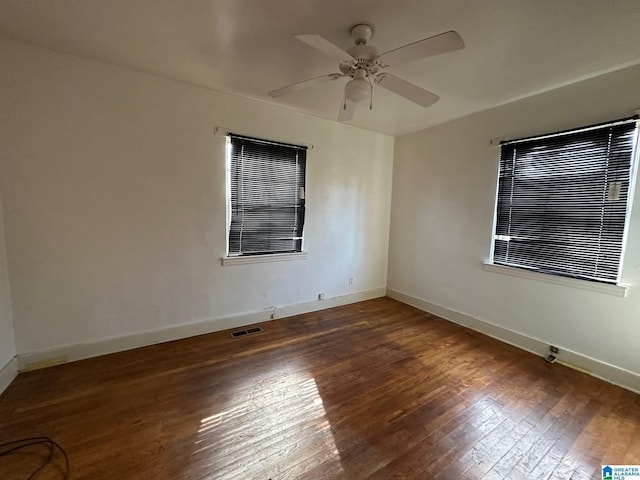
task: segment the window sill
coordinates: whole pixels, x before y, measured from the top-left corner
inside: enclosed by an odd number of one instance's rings
[[[518,268],[510,267],[483,262],[483,270],[495,273],[508,275],[523,278],[561,285],[569,287],[597,292],[619,297],[626,297],[628,286],[617,284],[618,285],[600,283],[577,279],[541,273]]]
[[[299,260],[304,260],[307,256],[307,252],[301,252],[260,255],[253,255],[229,257],[222,257],[221,262],[223,266],[243,265],[247,264],[262,263],[286,261]]]

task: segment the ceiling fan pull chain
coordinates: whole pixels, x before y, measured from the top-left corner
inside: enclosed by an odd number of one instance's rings
[[[370,110],[372,110],[373,106],[373,85],[371,81],[371,78],[368,74],[367,78],[369,82],[370,86]]]

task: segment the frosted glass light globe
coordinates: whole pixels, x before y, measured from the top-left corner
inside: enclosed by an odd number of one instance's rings
[[[361,78],[356,78],[351,80],[346,84],[345,89],[345,96],[349,99],[354,102],[359,102],[368,99],[370,94],[370,87],[369,83],[365,80]]]

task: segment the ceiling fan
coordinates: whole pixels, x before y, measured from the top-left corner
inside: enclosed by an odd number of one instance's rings
[[[324,53],[339,60],[339,73],[334,73],[295,83],[269,92],[270,96],[277,97],[311,87],[321,83],[334,81],[344,77],[350,78],[345,87],[344,97],[339,110],[338,121],[351,120],[357,103],[369,99],[371,110],[372,102],[373,84],[378,85],[407,99],[423,107],[429,107],[438,100],[438,96],[392,74],[382,71],[387,67],[401,63],[420,59],[464,48],[464,43],[458,32],[450,31],[423,39],[378,55],[377,50],[368,44],[374,33],[373,24],[361,23],[351,27],[350,33],[355,45],[345,51],[317,34],[302,34],[294,35],[295,38]]]

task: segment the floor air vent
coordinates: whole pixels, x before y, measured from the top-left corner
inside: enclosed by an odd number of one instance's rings
[[[237,338],[245,336],[251,334],[260,333],[263,331],[261,327],[254,327],[249,329],[236,331],[232,332],[231,335],[232,338]]]

